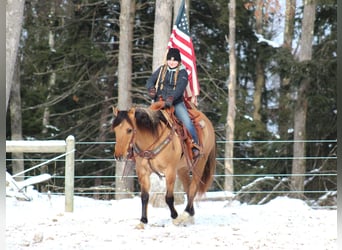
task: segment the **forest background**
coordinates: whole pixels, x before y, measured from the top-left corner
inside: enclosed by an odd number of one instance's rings
[[[233,155],[233,187],[227,190],[225,183],[227,176],[226,160],[227,120],[229,104],[228,87],[230,79],[229,42],[229,1],[217,0],[192,0],[187,2],[189,24],[197,61],[197,68],[201,89],[198,108],[208,116],[215,127],[217,146],[217,175],[212,190],[239,191],[251,186],[260,191],[270,189],[277,195],[299,190],[301,198],[318,200],[332,190],[337,190],[336,165],[337,111],[336,80],[337,58],[337,0],[300,1],[290,0],[236,1],[235,15],[236,85]],[[149,105],[150,101],[145,88],[145,82],[152,72],[154,42],[157,5],[163,2],[170,7],[160,11],[172,12],[175,19],[180,1],[133,1],[31,0],[25,1],[21,33],[6,119],[7,129],[7,140],[36,140],[65,139],[69,134],[76,137],[76,176],[115,176],[117,163],[113,160],[114,135],[111,130],[112,106],[119,103],[119,85],[128,90],[124,99],[130,104]],[[131,68],[131,81],[126,83],[119,82],[120,31],[130,27],[120,24],[124,18],[122,12],[130,13],[132,36],[130,40],[120,41],[131,45],[131,53],[126,55],[132,61],[125,68]],[[7,154],[7,169],[11,174],[35,165],[32,154]],[[111,185],[116,179],[82,178],[75,180],[76,189],[102,185]],[[64,176],[64,163],[57,162],[36,170],[32,175],[48,172],[58,176]],[[241,193],[238,199],[252,203],[266,201],[264,193]],[[310,57],[301,59],[303,37],[311,35]],[[63,189],[63,180],[56,179],[43,187],[56,192]],[[303,23],[306,7],[311,8],[313,33]],[[293,174],[296,170],[302,184],[298,189]],[[11,158],[26,159],[25,164],[21,160],[11,162]],[[37,153],[36,158],[48,158]],[[159,18],[169,14],[160,12]],[[276,178],[258,178],[270,175]],[[132,192],[138,189],[135,182]]]

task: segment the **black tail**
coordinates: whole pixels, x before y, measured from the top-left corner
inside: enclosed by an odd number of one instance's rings
[[[209,155],[206,163],[204,169],[199,185],[198,194],[201,195],[205,193],[208,190],[212,183],[214,178],[214,175],[216,167],[216,147],[215,145],[209,154]]]

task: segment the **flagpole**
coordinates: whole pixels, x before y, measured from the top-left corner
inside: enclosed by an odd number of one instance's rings
[[[168,48],[164,54],[163,61],[163,63],[160,70],[157,80],[155,84],[155,88],[157,91],[159,87],[159,83],[161,75],[162,72],[164,67],[165,67],[167,63],[166,60],[167,62],[167,58]]]

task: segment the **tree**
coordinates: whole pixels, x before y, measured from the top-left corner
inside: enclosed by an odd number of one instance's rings
[[[236,105],[236,62],[235,39],[236,25],[235,21],[236,17],[236,4],[235,0],[230,0],[228,5],[229,9],[229,60],[229,71],[228,94],[228,109],[227,113],[226,134],[225,158],[225,174],[228,175],[225,179],[224,188],[225,190],[233,192],[234,190],[233,180],[234,168],[233,162],[234,150],[234,135],[235,127]]]
[[[156,0],[155,7],[154,35],[153,46],[153,60],[152,71],[156,70],[160,65],[164,63],[167,46],[168,41],[170,36],[171,21],[172,15],[172,0]]]
[[[23,19],[25,0],[7,0],[6,5],[6,113],[9,100],[12,83],[15,67],[19,42]]]
[[[289,135],[288,130],[293,124],[293,119],[292,104],[290,96],[291,89],[291,76],[286,73],[279,72],[280,79],[279,102],[278,118],[279,130],[279,134],[281,139],[285,140],[289,139]],[[292,44],[294,36],[295,13],[296,7],[296,0],[286,0],[285,20],[284,33],[283,50],[289,61],[293,61],[292,48]],[[283,150],[283,155],[288,155],[291,151],[290,146],[285,146]],[[283,163],[283,169],[291,169],[289,160]]]
[[[121,0],[120,25],[119,63],[118,68],[118,84],[119,88],[118,97],[118,110],[128,110],[132,105],[131,89],[132,83],[132,53],[133,33],[135,10],[135,0]],[[116,181],[116,199],[127,198],[127,194],[121,193],[126,190],[133,190],[133,179],[129,177],[122,180],[118,178]],[[125,162],[116,162],[116,175],[120,176],[123,174],[125,166]],[[132,171],[129,171],[128,175],[132,175]]]
[[[42,120],[42,133],[43,135],[48,133],[48,127],[50,124],[50,108],[51,107],[47,106],[44,108]],[[53,19],[51,19],[49,23],[48,40],[48,45],[51,52],[55,52],[55,35],[54,31],[52,27],[54,25],[53,23]],[[48,89],[47,102],[50,100],[51,96],[51,89],[55,86],[56,82],[56,74],[55,70],[51,64],[51,71],[48,82]],[[49,16],[55,16],[55,11],[56,13],[55,6],[55,2],[50,2],[51,6],[50,5]]]
[[[303,196],[304,187],[304,183],[306,167],[306,162],[305,158],[306,154],[306,148],[304,140],[306,139],[306,125],[308,105],[307,92],[310,85],[310,78],[309,76],[301,78],[297,90],[297,99],[295,104],[294,117],[294,140],[292,170],[291,184],[294,191],[299,191],[298,195],[299,197]],[[302,24],[302,29],[300,41],[300,49],[298,57],[298,61],[303,64],[308,63],[312,57],[312,47],[316,9],[316,0],[304,1],[304,6]]]
[[[20,81],[20,64],[16,62],[16,68],[14,74],[13,81],[11,89],[10,104],[11,127],[11,140],[22,140],[22,112],[21,108]],[[24,171],[24,164],[23,160],[24,158],[24,154],[20,152],[13,152],[12,155],[13,160],[12,163],[12,174],[16,174]],[[24,180],[24,176],[20,176],[16,177],[17,182],[18,181]]]
[[[294,34],[294,23],[296,4],[296,0],[287,0],[286,3],[285,19],[284,34],[284,47],[289,49],[291,51],[292,46],[292,42]]]
[[[172,10],[173,0],[156,0],[155,5],[154,33],[153,34],[153,54],[152,71],[156,70],[159,66],[165,63],[167,46],[170,35],[172,15]],[[159,192],[162,190],[165,190],[165,185],[164,180],[159,179],[159,177],[155,175],[151,175],[151,197],[149,202],[155,207],[161,207],[165,206],[165,201],[164,194]]]
[[[254,110],[253,113],[253,118],[254,122],[259,123],[261,123],[261,112],[262,94],[265,84],[265,72],[263,59],[262,54],[261,46],[257,46],[256,61],[256,71],[255,75],[256,75],[254,92],[253,101]],[[256,23],[255,28],[257,33],[261,35],[263,35],[264,34],[263,29],[263,24],[264,16],[263,12],[264,2],[263,0],[256,0],[256,4],[255,17]]]

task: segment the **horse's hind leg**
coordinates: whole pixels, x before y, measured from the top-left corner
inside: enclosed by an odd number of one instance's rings
[[[197,191],[197,186],[193,179],[188,190],[187,195],[187,204],[185,209],[183,213],[174,220],[173,223],[176,225],[182,225],[193,224],[194,222],[194,216],[195,212],[193,204],[194,203],[194,199],[196,195]]]
[[[191,179],[189,174],[189,170],[186,168],[182,168],[178,170],[178,176],[182,182],[183,184],[184,191],[186,192],[187,196],[187,205],[184,212],[179,216],[172,222],[176,225],[191,224],[194,222],[193,216],[195,212],[194,210],[193,203],[194,197],[193,193],[194,193],[193,189],[193,185],[191,185]]]
[[[197,177],[193,177],[193,179],[190,185],[189,190],[187,194],[187,205],[185,209],[185,213],[186,211],[190,216],[194,216],[195,213],[193,204],[194,200],[195,197],[198,189],[197,181],[195,181],[193,180]]]

